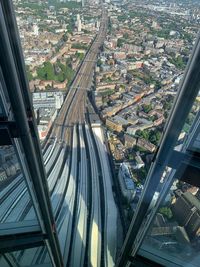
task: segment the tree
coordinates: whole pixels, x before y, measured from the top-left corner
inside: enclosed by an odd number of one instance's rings
[[[53,65],[48,61],[46,62],[45,62],[43,67],[38,68],[37,72],[38,76],[39,79],[44,80],[54,80],[55,77]]]
[[[174,100],[173,96],[169,95],[166,97],[167,98],[162,101],[163,107],[165,111],[169,111],[171,109],[173,102],[173,98]]]
[[[99,58],[97,61],[97,65],[99,68],[102,64],[102,62]]]
[[[31,72],[30,73],[30,69],[29,66],[26,66],[26,70],[28,78],[29,81],[33,80],[33,76]]]
[[[43,80],[47,77],[44,76],[46,75],[45,68],[43,67],[39,67],[37,70],[37,75],[39,79]]]
[[[81,60],[83,60],[84,57],[84,53],[82,53],[76,52],[75,56]]]
[[[149,131],[147,130],[142,130],[144,131],[138,130],[137,130],[135,135],[141,138],[145,138],[143,139],[148,140],[149,138]]]
[[[128,39],[129,38],[129,34],[128,33],[124,33],[123,36],[124,39]]]
[[[155,90],[159,90],[160,89],[162,85],[160,81],[156,80],[154,83],[155,87]]]
[[[152,105],[150,104],[144,104],[143,107],[143,109],[145,113],[149,113],[152,109]]]
[[[108,89],[102,92],[100,92],[100,95],[103,97],[105,97],[113,94],[114,90],[110,89]]]
[[[121,15],[117,17],[117,18],[119,22],[123,22],[123,21],[127,20],[127,16],[125,15]]]
[[[145,181],[145,180],[147,176],[148,172],[143,166],[141,169],[137,170],[137,177],[138,181],[142,181],[141,182]]]
[[[142,130],[142,137],[146,140],[150,139],[149,138],[149,134],[148,130],[144,130],[143,132]]]
[[[112,26],[110,18],[109,17],[108,26],[108,33],[111,33],[112,29]]]
[[[119,38],[117,41],[117,45],[118,47],[122,47],[124,42],[122,38]]]
[[[184,70],[186,65],[186,64],[181,56],[180,55],[175,58],[171,58],[170,57],[169,62],[175,65],[177,69],[179,69]]]
[[[69,60],[67,60],[66,65],[66,77],[68,81],[68,83],[69,85],[72,80],[74,76],[74,72],[72,68],[71,61]]]
[[[161,132],[156,129],[157,130],[151,130],[149,134],[149,141],[154,144],[157,145],[158,145],[159,142],[161,138]]]
[[[188,118],[187,116],[186,122],[188,125],[192,125],[193,122],[195,117],[192,113],[189,113]]]
[[[193,40],[194,39],[192,35],[186,32],[185,32],[183,36],[183,39],[187,40],[190,44]]]
[[[74,43],[73,45],[72,43],[72,48],[77,49],[85,49],[86,50],[88,48],[87,45],[79,43]]]
[[[45,76],[46,74],[46,80],[53,80],[54,78],[54,70],[53,65],[49,62],[45,62],[44,65],[46,73]]]
[[[169,219],[171,219],[173,216],[171,209],[168,207],[162,207],[159,209],[159,213],[160,213],[165,217]]]
[[[68,41],[68,38],[67,33],[63,33],[65,34],[62,36],[63,41],[66,42]]]
[[[56,9],[64,8],[73,9],[81,8],[81,2],[72,1],[64,2],[52,0],[48,0],[50,6],[51,5],[52,5],[56,7]]]
[[[59,82],[63,82],[65,80],[64,73],[62,72],[57,75],[57,79]]]
[[[128,158],[129,160],[133,160],[134,158],[133,154],[128,154]]]

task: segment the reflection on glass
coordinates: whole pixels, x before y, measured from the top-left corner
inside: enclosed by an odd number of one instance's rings
[[[140,253],[144,253],[144,251],[165,259],[176,263],[182,266],[186,266],[190,264],[189,266],[199,266],[200,258],[200,189],[199,176],[200,172],[199,165],[199,150],[200,146],[199,139],[199,129],[200,125],[199,120],[199,97],[197,97],[190,112],[179,137],[175,150],[185,157],[185,161],[179,162],[177,169],[166,168],[167,172],[163,176],[157,190],[157,200],[161,191],[158,189],[162,189],[162,184],[168,180],[171,174],[173,183],[166,195],[165,199],[159,207],[145,239],[139,252]],[[174,157],[172,161],[176,160]]]
[[[23,173],[21,169],[19,161],[17,155],[15,151],[14,146],[10,145],[5,146],[1,146],[0,149],[0,219],[1,225],[8,223],[17,222],[21,222],[25,220],[36,220],[36,215],[34,210],[33,205]]]
[[[51,262],[49,254],[46,247],[44,246],[39,246],[41,247],[36,247],[24,250],[16,251],[4,254],[0,257],[0,266],[10,266],[10,263],[12,267],[13,265],[11,264],[15,263],[17,267],[18,266],[23,267],[34,266],[38,266],[42,265],[50,267],[53,266]]]
[[[158,211],[142,246],[142,249],[146,250],[167,259],[169,258],[175,262],[181,263],[182,261],[183,267],[185,262],[191,263],[195,266],[199,266],[200,256],[199,257],[200,247],[200,193],[199,188],[179,181],[176,181],[172,187],[164,202]]]
[[[5,267],[10,267],[10,266],[9,262],[5,259],[4,255],[0,255],[0,264]]]

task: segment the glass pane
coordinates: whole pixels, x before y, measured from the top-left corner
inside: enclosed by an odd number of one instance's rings
[[[165,129],[167,121],[192,50],[199,26],[196,20],[185,20],[186,17],[180,19],[172,14],[172,10],[179,12],[183,8],[185,13],[192,11],[184,4],[161,3],[161,1],[151,1],[151,3],[134,1],[129,1],[124,4],[114,7],[109,7],[109,13],[110,17],[107,36],[104,47],[99,56],[96,68],[95,92],[93,92],[93,98],[104,124],[113,162],[113,168],[115,172],[114,183],[114,189],[117,193],[117,200],[125,236],[142,194],[147,175]],[[196,114],[195,107],[187,120],[178,140],[176,149],[180,150]],[[171,170],[166,167],[166,180]],[[158,192],[162,189],[163,177]],[[155,203],[159,194],[153,198]],[[195,145],[199,144],[197,139]]]
[[[0,257],[0,266],[9,266],[13,266],[13,262],[15,264],[14,266],[26,267],[31,266],[44,266],[49,267],[53,266],[51,262],[49,254],[47,250],[46,246],[39,246],[41,247],[36,247],[23,250],[16,251],[4,254]]]
[[[189,266],[199,266],[200,257],[199,240],[200,218],[200,208],[199,188],[193,186],[184,182],[179,182],[177,181],[171,188],[169,193],[156,214],[155,218],[139,252],[143,254],[146,250],[149,253],[148,256],[153,253],[152,258],[160,261],[159,257],[168,260],[182,266],[187,266],[186,264],[190,264]],[[158,256],[155,259],[154,255]]]
[[[6,146],[1,146],[0,149],[0,229],[6,230],[6,226],[7,228],[12,229],[12,222],[15,228],[15,232],[17,231],[16,227],[21,227],[22,223],[26,220],[30,221],[32,220],[34,225],[38,225],[36,214],[33,208],[33,204],[27,185],[22,169],[15,150],[13,145],[8,145]],[[0,231],[0,235],[4,235],[5,233],[4,231]],[[21,163],[26,167],[25,166],[25,162]]]
[[[176,145],[174,149],[177,153],[181,152],[181,157],[177,165],[172,168],[166,167],[165,171],[163,174],[159,185],[154,196],[154,202],[151,207],[152,209],[149,215],[153,212],[153,207],[158,203],[159,207],[151,224],[147,236],[146,236],[139,253],[149,253],[154,259],[160,261],[159,257],[170,261],[182,266],[199,266],[200,256],[199,238],[200,228],[200,186],[199,177],[200,173],[199,156],[199,134],[200,126],[199,97],[197,97],[187,118],[180,134]],[[170,190],[165,192],[165,186],[169,180],[171,184]],[[169,160],[172,164],[178,160],[175,157]],[[159,205],[159,199],[163,196],[165,196],[164,200]],[[180,154],[176,154],[178,158]]]
[[[62,136],[59,141],[53,139],[43,147],[43,156],[48,179],[48,184],[60,240],[62,250],[69,250],[78,239],[77,231],[75,240],[73,236],[73,228],[78,229],[80,236],[86,239],[82,222],[93,213],[97,217],[101,214],[101,220],[102,225],[101,234],[112,241],[108,249],[103,247],[107,241],[102,238],[102,251],[106,250],[107,255],[115,254],[116,236],[121,241],[128,228],[142,193],[146,179],[154,154],[157,150],[169,114],[191,51],[193,40],[198,28],[194,20],[199,18],[193,16],[188,21],[190,28],[185,21],[185,17],[176,23],[174,14],[169,12],[172,8],[178,9],[176,5],[161,9],[157,6],[150,5],[143,7],[135,1],[119,5],[111,4],[105,5],[109,14],[108,33],[98,54],[97,63],[94,50],[89,65],[93,62],[95,66],[95,71],[92,96],[105,127],[105,139],[100,127],[91,130],[94,141],[88,142],[84,135],[83,149],[80,149],[82,141],[80,137],[80,129],[71,143],[71,156],[66,155],[65,146],[67,142]],[[100,26],[99,17],[102,9],[83,9],[84,1],[77,3],[68,3],[64,1],[33,1],[23,3],[15,1],[17,19],[33,101],[37,120],[40,139],[44,140],[63,102],[59,100],[58,90],[67,90],[93,38]],[[196,114],[194,110],[186,123],[175,148],[177,152],[182,151],[186,138]],[[174,170],[172,166],[167,166],[162,174],[158,188],[151,205],[152,209],[158,200],[159,194],[163,189],[165,182]],[[85,70],[77,75],[81,79],[77,86],[70,89],[85,90],[84,86],[91,77],[82,81],[82,75],[87,76]],[[31,207],[26,209],[25,221],[29,220],[34,218],[34,211]],[[189,18],[191,12],[184,7],[180,15]],[[77,106],[73,116],[79,108],[73,101],[66,115]],[[191,146],[191,150],[199,145],[198,135]],[[86,206],[92,210],[92,202],[95,207],[95,212],[85,212]],[[107,141],[110,152],[108,158],[105,146]],[[88,190],[87,179],[92,185],[92,178],[94,186]],[[163,212],[173,212],[165,207],[160,207]],[[85,150],[89,142],[91,155]],[[65,128],[63,124],[59,125],[55,122],[54,126]],[[99,198],[101,211],[97,214]],[[115,231],[118,225],[120,230],[122,222],[123,230]],[[94,191],[95,198],[87,192]],[[63,148],[59,142],[66,141]],[[88,175],[89,171],[94,171],[94,175]],[[115,201],[119,208],[120,216],[116,207]],[[169,19],[165,19],[165,11]],[[104,25],[104,17],[100,25]],[[87,160],[91,166],[87,168]],[[110,171],[110,161],[112,166],[112,171]],[[77,145],[73,144],[77,138]],[[93,229],[99,228],[93,225]],[[65,161],[68,156],[67,165]],[[96,199],[97,194],[101,196]]]
[[[9,267],[11,266],[5,258],[4,255],[0,255],[0,263],[2,266]]]

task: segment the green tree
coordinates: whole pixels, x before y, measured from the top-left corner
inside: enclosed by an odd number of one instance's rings
[[[102,92],[100,92],[100,95],[104,97],[105,97],[113,94],[114,90],[110,89],[107,90]]]
[[[169,219],[171,219],[173,216],[171,209],[168,207],[162,207],[159,209],[159,213],[160,213],[165,217]]]
[[[99,68],[102,64],[102,62],[99,58],[97,61],[97,65]]]
[[[148,172],[143,166],[142,168],[136,171],[136,176],[139,184],[140,183],[142,182],[143,184],[143,180],[144,182],[147,176]]]
[[[65,79],[65,77],[63,76],[65,76],[63,72],[62,72],[58,74],[56,78],[59,82],[63,82]]]
[[[49,62],[45,62],[43,67],[38,68],[37,71],[38,78],[42,80],[54,80],[55,78],[54,70],[53,65]]]
[[[53,80],[55,76],[54,71],[53,65],[49,62],[45,62],[44,64],[46,72],[46,79],[49,80]]]
[[[66,60],[66,64],[63,64],[59,61],[55,62],[57,63],[53,65],[49,62],[45,62],[43,67],[38,68],[37,71],[37,75],[39,79],[44,80],[52,80],[62,82],[67,79],[68,80],[68,84],[71,82],[74,76],[74,72],[72,68],[71,59],[72,58],[70,58]],[[55,67],[56,69],[56,66],[60,68],[59,73],[56,74],[54,70]]]
[[[173,96],[168,95],[166,99],[162,101],[163,107],[165,111],[169,111],[171,109],[173,102],[173,98],[174,100]]]
[[[188,125],[192,125],[193,122],[195,117],[192,113],[189,113],[188,118],[187,116],[186,122]]]
[[[119,22],[123,22],[123,21],[127,20],[127,16],[125,15],[121,15],[117,17]]]
[[[81,60],[83,60],[84,57],[84,53],[82,53],[76,52],[75,56]]]
[[[33,76],[31,72],[30,73],[30,69],[29,66],[26,66],[26,70],[28,79],[29,81],[33,80]]]
[[[72,43],[72,48],[77,49],[85,49],[86,50],[88,48],[87,45],[79,43],[74,43],[73,45]]]
[[[149,133],[149,141],[155,145],[159,145],[158,144],[161,138],[161,132],[156,129],[157,130],[151,130]]]
[[[136,136],[142,138],[146,139],[144,140],[149,140],[149,131],[147,130],[142,130],[144,131],[138,130],[136,132]]]
[[[68,38],[67,33],[63,33],[65,34],[62,36],[63,41],[66,42],[68,41]]]
[[[63,8],[74,9],[81,8],[81,2],[69,1],[64,3],[64,2],[57,1],[53,0],[48,0],[49,5],[55,6],[57,10],[58,9]]]
[[[129,34],[128,33],[124,33],[123,36],[124,39],[128,39],[129,38]]]
[[[74,72],[72,68],[71,59],[67,59],[66,62],[66,77],[68,81],[68,84],[70,84],[73,79],[74,75]]]
[[[187,40],[190,44],[194,39],[192,35],[186,32],[185,32],[183,36],[183,39]]]
[[[117,45],[118,47],[122,47],[124,42],[122,38],[119,38],[117,41]]]
[[[155,90],[159,90],[160,89],[162,85],[160,81],[156,80],[154,83],[155,87]]]
[[[152,105],[150,104],[144,104],[143,107],[144,112],[147,113],[151,111],[152,109]]]
[[[183,70],[185,69],[186,63],[186,61],[185,63],[183,59],[179,54],[179,56],[175,58],[171,58],[170,57],[169,62],[175,65],[176,67],[177,68]]]

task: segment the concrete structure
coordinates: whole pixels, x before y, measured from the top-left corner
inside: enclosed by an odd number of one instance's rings
[[[150,142],[142,138],[138,138],[137,143],[137,145],[151,152],[154,152],[156,150],[156,146]]]
[[[5,146],[1,148],[0,149],[0,163],[1,165],[14,158],[15,157],[15,153],[14,148],[13,146]]]
[[[36,36],[40,35],[39,34],[39,28],[37,24],[34,24],[33,27],[33,34]]]
[[[106,121],[106,126],[110,128],[112,130],[117,132],[121,132],[123,129],[123,125],[117,121],[114,120],[114,118],[107,118]]]
[[[0,168],[0,182],[4,181],[7,177],[6,173],[4,169]]]
[[[129,124],[129,122],[123,118],[117,115],[115,117],[109,118],[106,119],[106,125],[113,130],[119,132],[121,132],[124,128],[125,127]]]
[[[78,33],[79,32],[81,32],[82,28],[82,24],[80,16],[80,14],[77,14],[77,19],[76,24]]]
[[[39,116],[38,121],[39,119],[38,132],[40,140],[44,140],[47,135],[50,128],[51,128],[52,124],[55,119],[57,115],[57,109],[39,109]]]
[[[136,191],[135,185],[133,179],[132,179],[130,171],[126,163],[122,163],[120,166],[118,175],[121,191],[124,197],[130,202],[134,198]]]
[[[35,109],[44,108],[51,108],[60,109],[63,103],[64,99],[64,94],[61,92],[50,92],[47,91],[43,92],[36,92],[32,94],[33,96],[33,105]]]
[[[135,135],[135,134],[137,130],[142,130],[140,131],[153,127],[154,125],[152,122],[148,121],[148,122],[135,125],[133,125],[127,128],[127,133],[131,135]]]
[[[130,148],[134,146],[135,144],[136,146],[137,139],[127,134],[124,134],[124,139],[125,145],[126,147],[130,147]]]
[[[137,152],[137,154],[135,158],[135,163],[136,161],[135,168],[135,169],[139,169],[145,166],[144,162],[139,154],[139,152]]]

